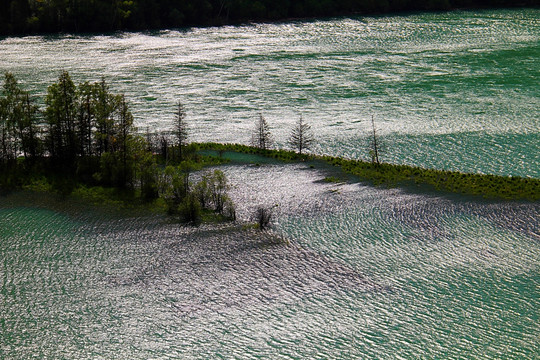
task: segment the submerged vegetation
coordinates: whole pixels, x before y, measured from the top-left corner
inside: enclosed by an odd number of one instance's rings
[[[376,185],[395,186],[423,185],[436,190],[495,198],[536,201],[540,199],[540,179],[462,173],[383,163],[379,161],[374,123],[373,125],[372,162],[306,154],[314,140],[310,127],[301,118],[293,129],[288,144],[294,150],[272,149],[274,145],[270,127],[262,115],[258,117],[254,131],[252,145],[209,143],[188,143],[188,126],[183,106],[179,102],[169,132],[153,135],[147,130],[146,137],[136,131],[126,98],[121,94],[113,94],[105,81],[75,85],[67,72],[62,72],[57,82],[48,87],[44,109],[40,109],[27,92],[20,87],[13,75],[6,73],[0,97],[0,190],[26,189],[59,193],[65,196],[71,194],[92,202],[144,206],[161,210],[184,222],[197,224],[206,221],[224,221],[236,219],[235,207],[227,193],[230,187],[224,174],[221,170],[202,171],[205,166],[228,162],[227,152],[257,155],[260,163],[267,159],[309,162],[310,168],[333,165],[363,181]],[[255,219],[262,230],[270,224],[271,209],[258,209]],[[325,182],[342,182],[337,176],[327,176]]]
[[[347,159],[337,157],[302,154],[293,151],[261,149],[239,144],[227,144],[206,143],[197,145],[202,149],[213,150],[223,153],[228,152],[238,152],[264,156],[287,162],[297,161],[310,162],[310,168],[326,164],[340,168],[344,172],[355,176],[361,181],[366,181],[374,185],[391,186],[426,186],[434,190],[508,200],[528,200],[535,201],[540,199],[540,179],[482,174],[465,173],[452,171],[429,169],[405,165],[399,165]],[[339,182],[344,181],[334,176],[329,176],[324,179],[325,182]]]
[[[529,6],[539,5],[535,0],[521,0],[517,2],[512,0],[387,0],[383,1],[363,0],[258,0],[254,1],[238,0],[186,0],[182,1],[152,0],[109,1],[105,0],[48,0],[44,1],[28,0],[0,0],[0,35],[66,32],[108,32],[120,30],[139,30],[173,28],[191,26],[232,24],[250,21],[273,21],[293,18],[324,17],[341,15],[412,11],[432,11],[447,10],[459,8]]]

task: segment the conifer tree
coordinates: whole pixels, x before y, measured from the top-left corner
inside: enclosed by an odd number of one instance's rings
[[[177,111],[175,115],[175,119],[173,131],[176,140],[177,152],[178,155],[176,160],[179,161],[183,160],[183,154],[182,149],[186,146],[187,142],[188,131],[187,126],[186,119],[186,115],[184,107],[180,101],[178,103]]]
[[[33,158],[37,156],[39,151],[39,143],[37,125],[37,120],[38,108],[31,99],[28,93],[20,88],[14,76],[10,73],[6,73],[3,89],[3,96],[0,100],[0,160],[12,160],[22,153],[25,158]]]
[[[57,82],[48,87],[46,102],[47,107],[45,113],[47,124],[47,147],[50,156],[53,161],[69,169],[73,169],[75,164],[75,159],[78,153],[76,120],[77,118],[76,93],[76,88],[68,72],[63,71],[60,76]]]
[[[269,126],[262,114],[259,114],[259,118],[257,122],[254,130],[252,134],[251,144],[256,147],[260,149],[266,150],[271,148],[273,143],[273,138],[269,128]]]
[[[3,162],[9,161],[16,158],[18,149],[20,145],[17,139],[17,119],[20,118],[20,108],[18,105],[18,100],[21,92],[14,77],[11,73],[5,73],[5,78],[2,92],[3,96],[0,100],[0,157]]]
[[[34,104],[27,92],[24,92],[20,100],[21,112],[21,116],[18,120],[18,129],[21,145],[21,149],[25,159],[29,158],[34,159],[41,155],[40,139],[38,137],[39,131],[38,129],[37,118],[39,111],[38,106]]]
[[[309,150],[315,140],[313,134],[311,130],[311,126],[304,122],[301,115],[298,121],[292,131],[288,143],[301,154],[305,150]]]
[[[92,155],[93,150],[92,137],[92,130],[95,125],[95,109],[94,92],[95,94],[94,86],[86,82],[79,84],[77,91],[77,108],[78,112],[77,117],[78,127],[77,136],[79,140],[78,142],[79,148],[77,153],[84,157]]]
[[[118,120],[116,125],[117,127],[117,135],[116,139],[118,144],[117,151],[121,154],[122,172],[121,185],[124,186],[129,184],[132,185],[133,169],[128,166],[128,158],[130,147],[130,141],[134,130],[133,123],[133,117],[127,105],[124,95],[120,95],[119,99]]]
[[[112,151],[112,140],[114,137],[114,122],[113,115],[118,105],[118,98],[111,94],[107,84],[103,78],[100,82],[93,85],[93,103],[95,115],[95,131],[94,129],[95,153],[99,156],[106,152]]]

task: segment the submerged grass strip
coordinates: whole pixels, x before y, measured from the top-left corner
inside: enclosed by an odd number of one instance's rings
[[[397,165],[384,163],[378,164],[363,161],[346,159],[336,157],[299,154],[293,151],[281,150],[264,150],[249,146],[237,144],[202,143],[198,145],[200,149],[211,150],[219,152],[229,151],[260,155],[288,162],[318,160],[340,168],[345,172],[356,176],[375,185],[396,186],[413,184],[430,186],[437,190],[442,191],[509,200],[526,200],[535,201],[540,200],[540,179],[481,174],[465,173],[443,170],[427,169],[405,165]]]
[[[324,157],[325,161],[335,166],[339,166],[343,171],[371,181],[375,184],[397,185],[411,183],[429,185],[439,190],[457,193],[510,200],[530,200],[534,201],[540,199],[540,179],[466,173],[451,171],[428,169],[404,165],[382,164],[375,164],[359,161],[343,159],[332,157]]]

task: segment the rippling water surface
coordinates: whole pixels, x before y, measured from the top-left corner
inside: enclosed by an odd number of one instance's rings
[[[452,358],[533,358],[538,355],[540,204],[534,203],[483,202],[473,199],[422,194],[396,189],[378,189],[354,183],[325,183],[326,172],[303,165],[266,165],[260,166],[227,166],[223,168],[234,186],[231,193],[241,221],[248,221],[257,205],[275,206],[276,232],[266,235],[230,225],[185,228],[159,216],[114,215],[69,202],[21,194],[4,197],[0,203],[0,284],[1,329],[0,354],[7,360],[38,356],[46,358],[242,358],[341,359],[401,357]]]
[[[275,206],[275,233],[263,235],[231,225],[183,227],[160,216],[120,214],[50,197],[23,193],[0,197],[0,349],[1,359],[50,358],[132,359],[282,358],[286,359],[485,358],[533,359],[539,356],[540,203],[485,201],[477,198],[426,193],[413,189],[381,189],[354,183],[327,183],[322,180],[332,170],[305,164],[224,165],[241,222],[249,221],[257,205]],[[177,98],[187,105],[193,140],[248,142],[254,117],[261,110],[271,122],[278,142],[284,144],[290,127],[301,112],[312,124],[320,140],[316,151],[364,158],[370,115],[374,115],[385,147],[384,156],[387,161],[461,170],[539,177],[539,14],[539,10],[504,10],[334,20],[99,36],[32,37],[0,40],[0,70],[12,70],[33,93],[42,95],[61,69],[68,69],[76,80],[96,80],[103,75],[130,99],[140,127],[167,128]]]
[[[526,9],[428,14],[388,17],[369,17],[215,28],[175,30],[149,33],[120,33],[108,35],[30,37],[0,39],[0,71],[11,71],[35,94],[43,96],[48,85],[55,81],[62,69],[68,70],[76,81],[95,81],[103,77],[110,82],[114,90],[125,93],[130,101],[140,128],[167,129],[173,116],[175,102],[181,100],[186,106],[191,127],[191,139],[248,143],[250,132],[259,111],[266,116],[280,145],[285,145],[290,129],[300,114],[315,128],[319,144],[315,151],[358,158],[367,158],[366,137],[370,130],[370,117],[374,116],[385,147],[382,158],[392,162],[466,171],[540,177],[539,145],[540,73],[540,10]]]

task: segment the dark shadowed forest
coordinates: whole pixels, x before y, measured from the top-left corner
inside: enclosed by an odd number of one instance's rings
[[[13,35],[43,33],[73,32],[107,32],[121,30],[142,30],[214,25],[232,24],[253,21],[276,21],[293,18],[322,17],[345,15],[416,11],[436,11],[463,8],[505,7],[526,6],[538,6],[538,0],[365,0],[129,0],[125,0],[0,0],[0,35]]]

